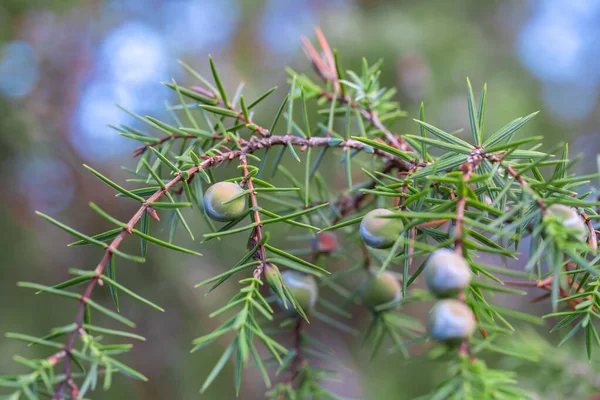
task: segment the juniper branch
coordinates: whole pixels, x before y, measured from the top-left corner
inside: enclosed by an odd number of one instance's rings
[[[158,172],[145,164],[160,187],[138,188],[130,192],[92,170],[96,175],[121,193],[142,203],[126,224],[107,215],[103,215],[119,227],[91,238],[54,221],[59,226],[88,242],[104,247],[104,255],[94,270],[75,283],[87,282],[81,295],[49,288],[51,292],[77,299],[78,307],[73,323],[60,333],[68,335],[65,344],[44,341],[58,351],[43,361],[53,367],[63,361],[63,374],[46,387],[53,400],[84,397],[89,384],[98,374],[89,372],[80,390],[74,380],[81,376],[70,370],[79,358],[108,367],[99,373],[110,373],[111,363],[87,357],[74,347],[78,337],[92,355],[104,357],[88,328],[86,314],[95,286],[113,282],[104,271],[110,271],[112,258],[129,233],[141,234],[135,227],[140,221],[144,227],[149,217],[159,220],[155,207],[179,208],[191,203],[176,202],[173,197],[184,193],[202,209],[201,186],[195,186],[196,196],[189,190],[195,174],[210,177],[203,171],[237,160],[244,176],[232,179],[245,188],[234,200],[247,196],[252,207],[217,232],[207,235],[216,237],[252,229],[247,243],[252,250],[233,268],[202,283],[216,282],[211,290],[242,269],[253,268],[253,276],[240,281],[248,284],[226,305],[210,315],[217,316],[243,304],[242,311],[209,334],[195,340],[195,351],[231,330],[238,333],[204,383],[201,392],[208,387],[237,348],[236,388],[239,393],[243,366],[252,355],[269,387],[269,377],[251,339],[258,336],[279,362],[287,350],[267,336],[255,318],[257,313],[272,321],[274,312],[259,290],[268,259],[266,250],[281,256],[283,266],[327,272],[317,265],[315,253],[310,262],[268,244],[263,224],[282,221],[316,231],[307,213],[319,209],[310,204],[310,179],[317,175],[320,199],[333,197],[315,172],[319,162],[306,163],[304,190],[294,175],[285,171],[294,188],[277,188],[252,176],[258,169],[247,162],[257,150],[286,146],[298,161],[296,150],[309,152],[312,147],[343,149],[349,190],[335,199],[336,216],[318,215],[326,224],[332,219],[338,229],[360,221],[359,217],[337,225],[338,220],[376,202],[383,208],[388,197],[393,198],[394,216],[402,220],[401,228],[393,234],[395,242],[386,257],[367,248],[368,241],[361,241],[363,263],[342,273],[371,271],[372,263],[382,262],[382,270],[401,259],[404,263],[403,282],[391,275],[406,301],[406,290],[424,269],[425,264],[409,276],[414,257],[452,246],[479,278],[460,287],[459,301],[468,301],[485,341],[480,347],[477,338],[461,335],[456,367],[450,381],[458,395],[498,391],[519,398],[511,374],[489,370],[473,355],[483,348],[493,348],[492,340],[502,328],[492,329],[488,338],[486,322],[495,325],[499,321],[513,328],[482,295],[482,290],[510,291],[482,282],[483,275],[500,283],[509,283],[493,275],[500,269],[473,261],[477,252],[514,256],[524,233],[540,246],[528,265],[540,264],[546,256],[552,273],[538,276],[537,280],[513,285],[543,289],[556,307],[559,297],[573,310],[548,315],[565,317],[557,326],[562,327],[577,323],[564,339],[568,339],[584,326],[589,357],[592,338],[600,342],[592,317],[598,318],[598,257],[590,261],[597,247],[594,210],[581,203],[585,197],[574,192],[588,177],[571,178],[565,174],[570,164],[566,146],[561,160],[546,161],[552,155],[517,147],[538,139],[532,138],[512,141],[513,133],[536,113],[515,120],[484,141],[483,132],[487,90],[485,85],[478,108],[474,104],[472,89],[468,82],[469,110],[474,144],[425,123],[423,107],[418,121],[422,135],[400,137],[383,123],[399,115],[396,103],[389,101],[394,92],[379,88],[378,75],[365,60],[362,78],[350,71],[352,82],[344,79],[336,57],[319,28],[316,32],[321,53],[304,37],[302,45],[325,87],[313,83],[306,77],[294,76],[288,106],[288,124],[284,135],[273,135],[283,104],[269,130],[254,123],[249,110],[269,94],[271,90],[247,107],[240,90],[231,103],[211,59],[216,88],[200,77],[205,86],[179,90],[175,83],[171,87],[203,104],[199,106],[221,120],[210,130],[218,132],[196,131],[208,140],[183,147],[173,162],[168,150],[175,140],[199,138],[192,134],[198,126],[187,108],[183,109],[195,129],[176,128],[148,117],[151,125],[168,134],[160,139],[143,137],[129,129],[120,130],[124,136],[144,143],[133,151],[136,157],[149,150],[175,175],[163,180]],[[315,383],[321,379],[318,369],[310,367],[306,357],[315,355],[302,318],[296,318],[292,327],[294,356],[287,359],[284,394],[301,395],[307,391],[317,397],[324,392]],[[388,333],[397,347],[405,352],[401,337],[416,339],[415,335],[393,332],[392,327],[420,330],[393,313],[400,300],[372,306],[360,288],[353,293],[334,282],[339,294],[353,302],[359,295],[379,323],[375,344],[377,350]],[[552,205],[563,203],[577,209],[589,232],[589,246],[578,242],[569,226],[549,218]],[[368,172],[370,179],[358,186],[351,184],[351,157],[357,152],[365,152],[381,160],[376,164],[381,180]],[[257,192],[285,192],[303,190],[300,206],[272,197],[273,202],[294,210],[285,217],[259,207]],[[306,106],[306,98],[330,103],[328,126],[323,137],[313,136]],[[305,133],[293,117],[293,99],[301,92]],[[341,110],[337,103],[346,105],[344,135],[336,136],[332,129]],[[350,137],[350,115],[356,114],[362,135]],[[509,247],[515,242],[514,254],[488,236],[510,237]],[[558,165],[551,179],[547,181],[537,166]],[[346,311],[323,299],[319,304],[342,316]],[[429,145],[447,153],[435,161],[427,151]],[[344,325],[317,311],[312,315],[335,326]],[[41,385],[36,369],[23,384]],[[250,213],[253,224],[233,228]],[[444,232],[439,225],[452,221],[455,231]],[[305,316],[294,295],[286,291],[298,312]],[[223,128],[224,118],[235,121],[233,127]],[[514,159],[527,159],[532,165],[513,163]],[[286,148],[282,148],[275,164],[277,168]],[[161,241],[142,232],[142,239]],[[171,202],[157,202],[164,194]],[[261,212],[273,219],[261,220]],[[435,396],[447,394],[442,387]],[[234,108],[238,98],[242,110]],[[490,202],[479,201],[489,194]],[[165,241],[165,247],[179,248]],[[430,336],[444,343],[444,337]],[[305,85],[295,86],[301,78]]]
[[[155,213],[149,204],[159,200],[163,195],[171,190],[184,179],[190,179],[200,170],[204,170],[238,158],[244,167],[244,177],[248,174],[246,159],[246,155],[260,149],[274,146],[291,144],[302,148],[327,146],[331,147],[352,148],[358,150],[364,150],[367,146],[357,141],[350,139],[333,143],[327,138],[318,137],[304,138],[287,135],[285,136],[253,137],[244,142],[242,149],[233,150],[212,156],[203,156],[204,160],[201,164],[190,168],[183,174],[179,174],[146,200],[143,204],[127,223],[126,227],[112,241],[106,249],[103,257],[95,269],[96,274],[88,283],[80,299],[80,304],[74,322],[78,328],[70,334],[65,345],[64,350],[69,356],[65,358],[64,370],[65,380],[59,384],[56,394],[52,399],[60,399],[64,386],[71,378],[71,358],[76,339],[80,332],[83,322],[87,300],[91,297],[93,290],[98,283],[113,254],[127,236],[132,233],[135,226],[146,212]],[[260,226],[260,217],[252,180],[247,178],[247,183],[254,212],[255,220],[258,224],[255,230],[255,238],[259,243],[263,238]],[[411,168],[410,163],[377,149],[373,149],[374,154],[382,157],[399,168]],[[259,250],[261,264],[255,269],[255,277],[261,275],[265,257],[264,245]]]

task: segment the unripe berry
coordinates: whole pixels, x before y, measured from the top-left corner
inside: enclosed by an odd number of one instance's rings
[[[431,254],[426,262],[424,269],[425,282],[430,292],[439,297],[443,297],[456,296],[458,293],[469,285],[471,278],[471,271],[465,259],[453,250],[445,249],[438,249]]]
[[[388,303],[400,300],[401,298],[401,285],[398,279],[390,272],[387,271],[379,274],[374,274],[370,276],[362,295],[364,304],[372,308]]]
[[[438,302],[430,312],[427,326],[430,337],[438,341],[450,344],[454,344],[467,338],[471,335],[475,328],[475,318],[473,313],[469,307],[464,303],[460,301],[452,299],[446,299]]]
[[[282,285],[280,278],[279,268],[273,264],[269,263],[264,266],[264,273],[265,279],[267,283],[275,294],[277,294]]]
[[[246,209],[246,200],[243,195],[233,201],[229,201],[243,192],[243,190],[237,183],[229,182],[218,182],[208,188],[204,195],[204,207],[208,216],[214,220],[224,222],[233,220],[243,215]]]
[[[314,276],[291,270],[287,270],[281,273],[281,278],[284,284],[295,298],[306,314],[313,310],[316,304],[318,296],[318,286]]]
[[[337,237],[334,233],[327,231],[321,232],[312,240],[311,245],[313,251],[319,254],[328,254],[332,253],[336,250],[338,246],[338,242]]]
[[[378,208],[367,213],[363,218],[360,225],[360,234],[365,244],[373,248],[380,249],[390,248],[398,238],[399,235],[403,232],[404,226],[401,220],[396,218],[392,219],[386,218],[380,218],[380,216],[391,215],[392,211],[386,209]]]
[[[548,216],[564,226],[569,228],[578,232],[577,236],[584,240],[587,238],[589,232],[586,225],[584,221],[579,214],[574,208],[564,205],[559,204],[555,204],[548,207],[549,214]]]

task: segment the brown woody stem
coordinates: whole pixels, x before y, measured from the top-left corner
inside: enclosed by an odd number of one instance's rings
[[[253,274],[254,278],[259,279],[262,275],[266,260],[266,254],[264,244],[260,244],[264,237],[263,234],[260,213],[255,190],[251,177],[249,177],[249,173],[246,155],[242,154],[240,157],[240,163],[243,168],[244,179],[243,182],[248,186],[250,200],[253,211],[253,218],[256,225],[253,231],[250,240],[251,249],[257,244],[259,244],[257,251],[253,257],[261,262],[255,269]]]

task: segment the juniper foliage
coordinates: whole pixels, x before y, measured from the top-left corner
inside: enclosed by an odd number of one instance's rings
[[[513,368],[502,370],[487,367],[482,357],[487,353],[501,353],[513,366],[536,361],[547,374],[568,374],[567,386],[577,379],[585,381],[589,391],[600,388],[591,365],[572,371],[567,355],[536,336],[536,346],[525,346],[513,326],[514,320],[540,324],[540,318],[496,305],[494,293],[524,294],[523,286],[542,290],[553,311],[543,317],[555,321],[552,331],[565,332],[561,343],[582,335],[589,360],[600,340],[597,329],[600,284],[596,232],[599,202],[595,191],[579,192],[597,175],[573,176],[567,145],[541,152],[541,137],[519,137],[516,132],[538,113],[521,116],[495,131],[485,125],[487,86],[477,100],[467,79],[468,108],[472,138],[467,141],[426,122],[424,105],[415,121],[415,134],[396,135],[390,128],[396,119],[407,117],[394,99],[395,89],[380,87],[379,76],[383,64],[364,61],[360,71],[345,71],[319,29],[319,51],[304,37],[302,45],[318,76],[290,72],[290,90],[267,128],[254,123],[254,115],[262,101],[277,91],[274,87],[255,99],[245,99],[242,84],[234,94],[228,93],[211,58],[212,79],[203,77],[186,64],[181,65],[198,80],[198,86],[183,87],[174,82],[164,83],[175,92],[179,104],[168,106],[172,122],[132,114],[147,127],[113,126],[120,134],[141,144],[134,152],[138,164],[130,171],[135,188],[126,188],[88,165],[89,173],[126,201],[139,203],[139,210],[127,221],[118,220],[93,203],[89,207],[115,226],[106,232],[85,234],[39,212],[39,216],[76,237],[71,246],[99,246],[104,254],[94,270],[71,270],[73,278],[52,286],[20,281],[17,285],[41,294],[67,297],[78,303],[77,314],[66,325],[54,327],[43,337],[7,332],[6,337],[49,349],[44,359],[13,358],[28,372],[0,377],[3,399],[83,399],[100,386],[107,391],[118,374],[142,381],[147,377],[118,360],[133,344],[114,344],[113,339],[145,340],[130,330],[136,324],[120,313],[119,296],[128,296],[162,312],[162,308],[120,283],[116,277],[116,259],[143,263],[151,244],[199,257],[199,252],[173,243],[175,231],[182,228],[194,239],[193,227],[184,216],[189,208],[202,216],[210,231],[202,237],[208,249],[213,238],[238,243],[245,236],[246,255],[221,273],[195,285],[214,292],[226,280],[238,281],[239,292],[209,316],[221,321],[215,330],[192,341],[192,353],[227,338],[228,346],[199,389],[203,393],[232,359],[235,364],[235,387],[239,395],[245,367],[258,368],[264,380],[267,399],[342,399],[328,390],[327,380],[336,378],[335,363],[327,370],[314,361],[336,359],[334,352],[311,336],[308,321],[319,320],[347,334],[359,334],[374,358],[389,343],[398,357],[436,357],[448,363],[448,375],[425,399],[529,399],[537,389],[522,384]],[[411,351],[412,345],[430,342],[420,321],[403,313],[403,303],[431,300],[433,295],[413,287],[426,265],[414,261],[442,248],[453,249],[467,260],[473,278],[459,299],[468,305],[477,319],[477,332],[454,347],[436,343],[422,356]],[[211,170],[227,164],[237,165],[237,172],[227,180],[241,185],[248,211],[235,220],[216,226],[204,211],[203,192],[215,181]],[[351,305],[359,304],[371,273],[391,270],[400,281],[402,296],[390,303],[368,308],[372,322],[359,333],[345,322]],[[390,249],[378,250],[363,245],[357,228],[364,214],[379,206],[394,211],[383,218],[400,219],[405,227]],[[315,310],[302,310],[291,289],[282,283],[280,271],[290,269],[314,276],[336,295],[330,301],[320,297]],[[274,224],[286,227],[291,235],[311,238],[311,251],[304,256],[279,247],[269,236]],[[337,193],[321,171],[324,159],[336,158],[345,170],[347,188]],[[552,216],[551,207],[558,204],[576,209],[586,227],[585,235]],[[481,254],[503,259],[527,259],[523,272],[480,261]],[[104,314],[122,327],[118,328],[93,325],[91,315]],[[345,260],[347,268],[332,275],[327,269],[328,260],[334,256]],[[140,254],[123,253],[119,244],[131,238],[141,244]],[[98,290],[109,290],[115,307],[98,304],[93,297]],[[159,222],[167,227],[168,237],[160,238],[152,227]],[[271,184],[273,174],[282,175],[290,184],[284,187]],[[344,284],[350,275],[364,283],[352,288]],[[283,159],[298,161],[298,168],[284,168]],[[266,286],[265,269],[271,264],[271,282]],[[361,247],[360,260],[346,249]],[[283,346],[281,338],[290,338],[291,346]],[[523,241],[528,243],[529,252],[521,252]]]

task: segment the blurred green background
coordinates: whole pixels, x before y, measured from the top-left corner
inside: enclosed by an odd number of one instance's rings
[[[493,131],[511,120],[540,109],[542,113],[524,129],[523,135],[544,134],[548,148],[563,140],[571,143],[571,153],[584,155],[575,173],[594,173],[600,145],[598,98],[600,69],[600,0],[481,1],[477,0],[380,1],[364,0],[107,0],[67,1],[1,0],[0,7],[0,185],[2,206],[0,210],[0,332],[15,331],[42,336],[52,327],[71,322],[76,304],[52,297],[51,301],[14,286],[20,279],[50,284],[66,279],[68,268],[92,269],[100,259],[99,249],[64,247],[72,238],[34,215],[38,209],[88,234],[108,229],[108,225],[86,206],[91,200],[124,221],[134,212],[133,203],[117,198],[80,166],[85,162],[121,183],[127,176],[119,167],[135,165],[130,155],[135,144],[105,126],[134,122],[113,104],[117,103],[139,114],[165,118],[164,101],[174,94],[159,83],[175,78],[180,85],[192,82],[175,60],[182,59],[202,73],[209,73],[207,56],[212,53],[231,92],[243,80],[248,99],[277,84],[281,91],[260,108],[256,122],[268,124],[287,87],[285,65],[303,73],[311,70],[301,50],[299,35],[313,36],[313,26],[320,25],[332,46],[339,50],[343,68],[358,69],[361,58],[384,59],[383,85],[399,87],[397,99],[410,116],[392,126],[394,133],[417,133],[411,118],[417,116],[420,102],[425,101],[427,121],[448,131],[468,127],[465,78],[469,76],[477,90],[487,81],[489,90],[487,128]],[[218,343],[197,354],[189,355],[191,339],[208,332],[218,324],[206,316],[230,297],[234,282],[208,297],[192,285],[222,271],[243,254],[244,241],[238,237],[208,245],[192,243],[182,234],[179,241],[206,254],[198,259],[153,248],[145,265],[119,265],[120,281],[166,308],[163,315],[123,298],[122,312],[137,322],[139,331],[149,339],[126,357],[127,362],[151,378],[145,385],[119,377],[108,395],[99,390],[90,397],[97,399],[192,399],[224,348]],[[383,354],[370,365],[358,338],[352,338],[316,324],[309,329],[334,348],[343,364],[342,381],[331,386],[335,392],[359,399],[406,399],[425,392],[443,377],[445,367],[418,357],[406,362],[396,355]],[[12,355],[40,356],[40,351],[0,337],[0,374],[18,372],[19,366],[11,360]],[[202,399],[234,399],[233,366],[229,366]],[[244,377],[241,399],[263,398],[264,386],[254,370]],[[513,308],[531,309],[526,298],[498,299]],[[359,309],[351,325],[360,328],[368,318]],[[105,288],[95,293],[103,304],[111,303]],[[408,311],[422,316],[427,307],[420,305]],[[198,219],[194,230],[199,237],[205,229]],[[290,248],[301,246],[288,239]],[[222,170],[221,177],[235,172]],[[332,269],[345,267],[334,262]]]

